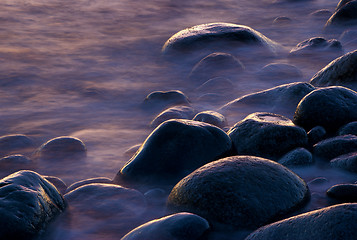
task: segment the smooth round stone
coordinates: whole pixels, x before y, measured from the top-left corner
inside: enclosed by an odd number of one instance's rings
[[[150,134],[145,141],[138,152],[129,160],[116,176],[115,182],[122,178],[126,180],[143,182],[148,183],[154,183],[157,185],[174,184],[182,178],[197,168],[209,162],[213,161],[229,153],[232,145],[230,139],[226,133],[221,129],[210,124],[188,120],[170,120],[163,123]]]
[[[192,119],[195,121],[203,122],[211,124],[216,126],[220,128],[223,128],[228,125],[227,124],[226,118],[221,114],[217,112],[213,111],[204,111],[194,115],[196,116]]]
[[[183,179],[174,187],[169,196],[167,205],[170,210],[179,211],[188,211],[199,215],[207,219],[214,228],[220,228],[224,226],[238,230],[252,230],[269,223],[273,221],[296,208],[303,203],[309,195],[309,191],[304,181],[295,174],[283,166],[275,162],[262,158],[250,156],[233,156],[209,163],[196,170],[192,173]]]
[[[257,72],[257,76],[260,80],[267,81],[280,81],[297,80],[302,78],[302,73],[298,68],[293,65],[281,63],[271,63],[269,64],[264,66],[261,70]]]
[[[96,177],[98,178],[83,179],[85,180],[78,181],[72,184],[66,189],[66,193],[67,193],[76,189],[77,188],[88,184],[97,183],[112,184],[112,180],[108,178],[104,177]]]
[[[324,127],[328,133],[333,133],[342,126],[350,122],[357,120],[357,94],[355,91],[342,87],[333,87],[321,88],[313,91],[304,97],[297,106],[294,117],[294,123],[299,126],[303,127],[307,131],[311,130],[313,127],[320,126]]]
[[[7,135],[0,137],[0,152],[3,153],[7,153],[15,151],[19,151],[24,149],[33,147],[34,144],[32,140],[28,137],[24,135],[20,134],[15,134],[13,135]]]
[[[134,229],[123,237],[121,240],[152,240],[156,239],[165,240],[197,240],[210,228],[208,222],[203,218],[194,214],[190,213],[178,213],[176,214],[170,215],[162,218],[153,220],[142,225]]]
[[[352,1],[353,0],[340,0],[337,5],[336,7],[336,11],[343,7],[344,5]]]
[[[162,123],[168,120],[173,119],[192,119],[195,115],[196,111],[191,107],[187,106],[176,106],[167,109],[163,111],[154,118],[150,124],[150,125],[152,128],[156,128],[158,126]]]
[[[340,30],[349,26],[353,26],[357,25],[357,0],[352,0],[354,1],[350,1],[342,6],[338,9],[336,11],[327,21],[325,25],[325,28],[330,30]]]
[[[355,150],[356,151],[346,154],[342,155],[333,159],[332,159],[330,163],[332,167],[335,167],[343,169],[348,171],[357,173],[357,151]]]
[[[309,151],[304,148],[298,148],[296,149],[291,151],[284,155],[278,162],[284,166],[289,167],[299,166],[310,165],[314,163],[314,161],[312,155]]]
[[[32,163],[32,162],[29,158],[25,156],[20,154],[15,154],[17,155],[12,155],[6,156],[0,159],[0,164],[1,168],[6,168],[6,166],[17,165],[22,165],[24,166]]]
[[[234,92],[235,87],[232,81],[227,78],[223,77],[216,77],[207,81],[201,85],[196,89],[198,92],[207,93],[217,93],[226,94],[232,92],[232,89]]]
[[[272,160],[277,160],[290,151],[299,147],[305,147],[307,144],[307,137],[306,132],[302,128],[295,126],[291,120],[280,115],[269,113],[260,112],[251,114],[241,121],[235,124],[228,132],[229,137],[232,139],[233,145],[236,150],[238,155],[249,155],[268,158]]]
[[[166,202],[168,194],[166,191],[160,188],[153,188],[155,189],[150,189],[150,190],[144,193],[144,195],[148,203],[148,204],[156,206],[160,206],[160,205],[164,206]]]
[[[315,178],[309,182],[308,181],[308,185],[321,185],[327,183],[328,183],[328,179],[324,177],[319,177]]]
[[[357,184],[339,184],[333,186],[326,191],[327,196],[334,199],[345,202],[356,202],[357,200]]]
[[[73,158],[82,158],[86,156],[86,148],[83,142],[79,139],[74,137],[66,136],[62,136],[60,137],[54,138],[48,141],[42,145],[39,149],[37,153],[40,158],[43,159],[69,159],[73,160]]]
[[[65,203],[61,195],[55,187],[36,172],[30,171],[19,171],[8,176],[0,180],[0,207],[1,205],[0,212],[0,239],[8,239],[25,240],[32,239],[45,229],[46,226],[60,213],[64,211],[65,207]]]
[[[244,71],[245,68],[241,62],[235,57],[228,53],[216,52],[208,55],[198,62],[193,68],[189,76],[190,79],[196,83],[200,83],[201,84],[205,82],[210,79],[217,77],[229,77],[237,75]]]
[[[327,21],[328,19],[332,14],[332,12],[330,10],[326,9],[319,9],[321,10],[317,10],[309,14],[310,17],[314,19],[319,20]]]
[[[349,240],[354,240],[356,236],[357,221],[354,220],[357,218],[357,204],[351,204],[342,204],[324,208],[292,217],[260,228],[248,236],[245,240],[284,240],[288,239],[301,240],[311,239],[318,240],[334,240],[338,239]]]
[[[130,157],[129,158],[135,154],[138,150],[142,144],[137,144],[135,145],[134,145],[127,149],[124,153],[125,158],[126,157]]]
[[[341,35],[339,38],[341,42],[347,44],[349,43],[357,40],[357,30],[345,30]]]
[[[47,181],[53,184],[62,195],[65,194],[67,187],[66,183],[60,178],[55,176],[43,176]]]
[[[276,17],[273,21],[273,25],[278,26],[284,26],[288,25],[292,23],[292,19],[288,17],[284,16],[278,16],[280,17]]]
[[[351,122],[341,127],[338,132],[339,135],[349,135],[347,134],[357,135],[357,121],[353,121],[355,122]]]
[[[321,141],[326,138],[326,131],[323,127],[319,126],[315,126],[317,127],[314,127],[307,133],[309,145],[312,146],[317,143]]]
[[[189,100],[187,96],[182,92],[178,90],[172,90],[168,91],[155,91],[146,96],[143,103],[145,104],[142,106],[146,108],[144,109],[149,109],[151,110],[153,108],[158,109],[156,108],[163,109],[178,105],[190,105]]]
[[[296,82],[282,85],[272,88],[258,92],[253,93],[243,96],[225,104],[221,108],[224,112],[233,113],[237,111],[246,111],[250,113],[255,112],[261,112],[259,111],[269,112],[291,116],[294,114],[296,107],[301,99],[309,93],[315,89],[311,84],[303,82]]]
[[[329,138],[318,143],[314,145],[314,147],[313,152],[316,157],[329,161],[334,158],[348,153],[355,152],[357,149],[357,136],[353,135],[342,135],[344,136],[339,136],[331,138]]]
[[[335,86],[335,85],[347,87],[357,91],[357,68],[355,67],[357,64],[357,49],[344,55],[334,60],[314,75],[310,81],[311,84],[317,87]]]

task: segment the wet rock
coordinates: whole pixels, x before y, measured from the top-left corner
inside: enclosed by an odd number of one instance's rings
[[[160,188],[154,188],[156,189],[152,189],[144,193],[144,195],[148,203],[148,204],[156,206],[164,206],[166,202],[168,194],[166,191]]]
[[[339,38],[341,42],[347,45],[348,44],[351,42],[356,41],[357,39],[357,30],[347,30],[343,32]]]
[[[79,139],[74,137],[67,136],[63,136],[61,137],[53,138],[42,145],[38,150],[36,154],[39,158],[51,160],[52,159],[64,159],[69,159],[73,160],[75,158],[82,158],[86,156],[86,148],[83,142]]]
[[[326,191],[327,196],[328,196],[331,198],[344,202],[356,202],[357,200],[357,184],[338,184],[333,186]]]
[[[30,138],[24,135],[20,134],[15,134],[13,135],[7,135],[0,137],[0,152],[2,155],[6,155],[10,153],[12,153],[16,151],[23,151],[24,149],[31,148],[33,147],[34,143]]]
[[[354,1],[350,1],[347,3],[343,5],[338,9],[336,11],[328,20],[326,23],[325,28],[329,30],[333,30],[342,29],[349,26],[353,26],[357,25],[357,1],[355,0]]]
[[[325,160],[330,160],[336,157],[349,153],[356,151],[357,151],[357,136],[353,135],[342,135],[344,136],[339,136],[327,139],[320,142],[314,145],[314,147],[313,152],[315,156]]]
[[[353,135],[357,135],[357,121],[353,121],[355,122],[351,122],[343,126],[338,130],[338,134],[341,135],[347,135],[351,134]]]
[[[212,53],[205,57],[196,64],[193,68],[189,76],[190,79],[196,83],[200,83],[201,84],[205,82],[210,79],[217,77],[229,77],[238,75],[243,72],[245,68],[241,62],[236,58],[232,55],[227,53],[215,52],[217,53]]]
[[[353,0],[340,0],[337,5],[336,7],[336,11],[343,7],[345,4],[350,2]]]
[[[226,94],[230,92],[235,89],[235,87],[232,81],[224,77],[216,77],[207,81],[200,86],[196,89],[198,92],[209,93],[217,93]]]
[[[95,178],[92,178],[79,181],[76,182],[70,185],[66,190],[67,193],[79,187],[89,184],[96,183],[100,183],[111,184],[112,182],[112,180],[108,178],[104,177],[99,177]]]
[[[340,204],[295,216],[260,228],[248,236],[245,240],[266,240],[270,239],[279,240],[284,240],[288,239],[301,240],[311,239],[318,240],[333,240],[338,239],[351,240],[355,239],[356,235],[355,230],[357,226],[357,222],[354,220],[357,216],[357,204]]]
[[[332,167],[335,167],[343,169],[348,171],[357,173],[357,153],[356,148],[353,152],[339,156],[333,159],[332,159],[330,163]]]
[[[43,176],[46,180],[53,184],[61,194],[65,194],[67,187],[66,183],[60,178],[53,176]]]
[[[210,93],[205,93],[207,94],[200,95],[197,100],[197,102],[210,104],[211,105],[213,106],[222,105],[223,102],[226,101],[226,95],[222,94]]]
[[[257,76],[260,80],[267,81],[284,81],[293,80],[297,80],[302,78],[302,73],[298,68],[293,65],[281,63],[270,63],[262,68],[258,73],[257,71]]]
[[[134,155],[138,150],[142,144],[138,144],[134,145],[126,150],[124,153],[125,158],[126,157],[130,157]]]
[[[312,146],[317,143],[321,141],[326,138],[326,131],[323,127],[319,126],[315,126],[317,127],[314,127],[307,133],[309,145]]]
[[[228,103],[221,107],[222,110],[226,112],[245,111],[249,113],[262,111],[275,113],[279,114],[283,114],[288,116],[292,116],[300,100],[306,95],[315,89],[312,85],[307,83],[301,82],[294,83],[286,84],[258,92],[246,95],[242,97],[236,99]]]
[[[307,136],[305,131],[301,128],[294,125],[291,120],[280,115],[269,113],[260,112],[251,114],[241,121],[235,124],[228,132],[229,137],[232,139],[233,145],[239,155],[250,155],[268,158],[273,160],[277,160],[290,151],[299,147],[303,147],[307,145]]]
[[[19,171],[0,180],[0,193],[1,197],[0,202],[1,209],[0,220],[1,229],[0,230],[0,239],[6,239],[27,240],[32,239],[42,232],[48,224],[51,221],[60,213],[65,209],[65,203],[61,195],[54,186],[37,173],[30,171]]]
[[[355,67],[357,63],[357,49],[344,55],[336,59],[331,62],[325,67],[315,74],[310,81],[311,84],[317,87],[334,86],[332,85],[344,86],[352,89],[357,91],[357,68]]]
[[[317,10],[309,14],[310,17],[316,20],[324,20],[322,21],[326,22],[332,14],[332,12],[327,9],[319,9],[321,10]]]
[[[173,189],[169,196],[167,205],[169,209],[176,211],[188,211],[199,215],[207,219],[214,228],[220,228],[220,225],[237,229],[235,230],[253,229],[273,221],[292,210],[304,202],[309,195],[309,191],[305,182],[292,172],[283,166],[270,160],[251,156],[233,156],[209,163],[198,169],[180,181]]]
[[[278,162],[284,166],[289,167],[299,166],[310,165],[314,163],[312,156],[312,155],[309,151],[304,148],[298,148],[296,149],[291,151],[284,155]]]
[[[229,23],[222,23],[211,23],[194,26],[180,31],[167,40],[162,49],[163,55],[175,56],[175,60],[179,56],[189,56],[197,58],[197,57],[201,58],[212,52],[225,52],[229,50],[229,52],[239,54],[238,57],[249,57],[256,56],[254,52],[263,54],[264,53],[270,56],[276,56],[281,49],[280,45],[265,36],[257,31],[247,26],[240,25]]]
[[[175,106],[177,107],[172,107],[165,110],[156,116],[152,122],[150,124],[151,128],[155,128],[162,123],[168,120],[173,119],[192,119],[195,115],[196,111],[191,107],[187,106]]]
[[[189,100],[187,96],[182,92],[178,90],[171,90],[169,91],[155,91],[146,96],[143,103],[143,107],[146,109],[159,109],[161,110],[170,107],[178,105],[190,105]]]
[[[226,118],[221,114],[217,112],[213,111],[204,111],[197,114],[196,115],[193,119],[194,121],[198,121],[208,123],[216,126],[220,128],[223,128],[228,125],[227,124]]]
[[[328,182],[328,179],[324,177],[319,177],[315,178],[309,182],[308,181],[308,185],[320,185],[324,184]]]
[[[307,131],[311,130],[314,126],[323,126],[328,133],[332,133],[342,126],[350,122],[357,120],[357,93],[349,89],[342,87],[327,87],[314,90],[303,98],[298,105],[295,112],[294,119],[295,124],[302,127]]]
[[[21,167],[26,167],[26,165],[28,165],[32,163],[32,161],[28,158],[26,156],[19,154],[15,154],[17,155],[12,155],[6,156],[0,159],[0,167],[1,169],[5,168],[19,166],[17,167],[23,166]]]
[[[156,239],[165,240],[186,240],[188,239],[193,240],[200,239],[204,232],[209,229],[209,223],[203,218],[194,214],[190,213],[179,213],[150,221],[136,228],[123,237],[121,240],[152,240]]]
[[[114,182],[119,181],[121,177],[126,180],[157,184],[174,184],[182,178],[197,168],[207,163],[217,159],[226,154],[231,150],[231,141],[227,134],[222,130],[212,125],[200,122],[188,120],[169,120],[162,124],[151,133],[145,141],[138,152],[129,160],[116,176]]]
[[[291,18],[284,16],[278,16],[280,17],[276,17],[273,21],[273,25],[278,26],[285,26],[291,24],[292,21]]]

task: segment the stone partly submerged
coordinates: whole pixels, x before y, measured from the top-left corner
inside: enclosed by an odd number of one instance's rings
[[[304,181],[295,174],[283,166],[275,162],[262,158],[250,156],[234,156],[214,161],[203,166],[184,178],[174,187],[169,196],[167,204],[169,210],[178,211],[186,211],[191,212],[203,217],[208,220],[214,229],[221,229],[252,230],[269,223],[273,222],[288,213],[299,207],[309,196],[309,191],[307,186]]]
[[[328,30],[339,30],[344,29],[348,27],[355,26],[357,25],[357,0],[347,2],[338,9],[336,11],[327,21],[325,27]]]

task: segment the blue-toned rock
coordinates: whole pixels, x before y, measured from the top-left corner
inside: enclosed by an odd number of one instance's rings
[[[303,75],[302,74],[301,70],[299,69],[295,66],[290,64],[278,63],[271,63],[269,64],[264,66],[261,70],[257,72],[257,76],[260,80],[267,81],[287,81],[291,82],[293,80],[297,80],[301,79]]]
[[[339,136],[331,138],[326,139],[314,145],[313,152],[314,156],[315,156],[321,159],[329,161],[332,159],[342,155],[357,151],[357,136],[353,135],[342,135],[344,136]]]
[[[186,106],[176,106],[167,109],[163,111],[154,118],[150,124],[151,127],[154,128],[158,126],[162,123],[168,120],[173,119],[192,119],[195,115],[196,111],[192,107]]]
[[[330,30],[335,30],[339,31],[348,27],[357,25],[357,0],[352,0],[354,1],[350,1],[343,5],[338,9],[336,11],[327,21],[325,25],[325,29]]]
[[[96,177],[98,178],[83,179],[85,180],[78,181],[70,185],[66,190],[66,192],[69,192],[75,189],[84,185],[95,183],[99,183],[110,184],[112,183],[112,180],[108,178],[104,177]]]
[[[12,134],[14,135],[9,135],[1,136],[0,139],[0,154],[5,156],[6,155],[13,153],[19,153],[19,151],[23,151],[30,148],[33,148],[34,144],[33,140],[25,135],[19,134]]]
[[[298,148],[291,151],[286,154],[280,159],[279,159],[278,163],[282,164],[284,166],[288,167],[301,166],[310,165],[314,163],[314,161],[312,155],[309,151],[304,148]]]
[[[348,171],[357,173],[357,150],[355,147],[354,151],[343,155],[341,155],[335,158],[330,161],[331,166],[334,167],[340,168]]]
[[[319,126],[315,126],[317,127],[314,127],[308,132],[307,133],[308,138],[309,146],[312,146],[317,143],[321,141],[326,138],[326,131],[323,127]]]
[[[216,126],[220,128],[223,128],[227,126],[227,121],[225,117],[221,114],[217,112],[213,111],[204,111],[197,114],[196,115],[193,119],[194,121],[198,121],[208,123]]]
[[[326,191],[327,196],[341,202],[356,202],[357,200],[357,184],[338,184],[333,186]]]
[[[178,90],[171,90],[169,91],[156,91],[152,92],[144,98],[143,106],[146,110],[159,109],[161,110],[170,107],[178,105],[190,105],[189,100],[187,96],[182,92]]]
[[[353,121],[355,122],[351,122],[343,126],[338,130],[338,134],[341,135],[347,135],[351,134],[353,135],[357,135],[357,121]]]

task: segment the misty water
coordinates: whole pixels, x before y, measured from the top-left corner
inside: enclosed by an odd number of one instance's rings
[[[34,140],[37,147],[52,138],[60,136],[73,136],[82,140],[87,148],[87,157],[84,161],[69,160],[61,162],[40,161],[32,169],[41,174],[59,177],[68,185],[80,180],[95,177],[107,177],[112,179],[130,157],[124,152],[134,145],[142,143],[152,130],[148,125],[158,112],[142,109],[142,100],[152,91],[177,89],[185,93],[197,111],[216,110],[224,104],[246,94],[273,87],[288,82],[279,80],[260,81],[253,73],[270,62],[292,63],[303,72],[302,81],[307,81],[328,62],[312,58],[291,62],[286,53],[298,43],[308,38],[320,36],[331,38],[322,31],[328,17],[314,18],[309,14],[317,10],[327,9],[333,13],[338,0],[293,1],[247,0],[236,1],[230,0],[202,0],[186,1],[166,0],[138,1],[120,0],[3,0],[0,4],[0,81],[1,135],[16,134],[25,134]],[[200,98],[203,93],[196,90],[197,84],[187,79],[194,62],[172,62],[162,57],[161,49],[167,39],[180,30],[196,25],[210,22],[226,22],[249,26],[282,45],[282,54],[275,59],[269,59],[262,55],[254,57],[254,61],[245,63],[248,67],[246,73],[231,79],[235,85],[235,94],[227,94],[226,98],[218,102]],[[97,217],[72,221],[68,226],[60,218],[43,239],[118,239],[127,233],[109,219]],[[329,180],[328,184],[317,187],[310,186],[312,192],[316,192],[318,198],[313,200],[307,209],[314,209],[326,206],[326,201],[322,196],[327,188],[337,183],[356,181],[355,176],[328,169],[311,168],[295,170],[307,182],[317,177],[326,176]],[[246,112],[239,112],[234,116],[228,116],[229,126],[246,116]],[[286,16],[292,20],[288,23],[272,23],[278,16]],[[157,213],[148,216],[146,220],[160,216],[162,209],[157,209]],[[12,173],[2,168],[2,177]],[[31,156],[31,152],[15,152]],[[344,52],[353,50],[346,46]],[[88,224],[88,228],[81,227]]]

